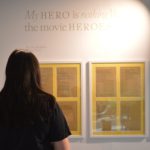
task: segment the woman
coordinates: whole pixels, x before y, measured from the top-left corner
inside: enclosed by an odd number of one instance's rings
[[[40,73],[39,64],[37,59],[31,52],[27,52],[19,50],[14,50],[10,56],[9,56],[6,68],[6,78],[4,86],[0,93],[0,149],[3,150],[64,150],[70,150],[70,145],[67,137],[71,134],[68,126],[64,116],[55,99],[55,97],[45,92],[41,89]]]

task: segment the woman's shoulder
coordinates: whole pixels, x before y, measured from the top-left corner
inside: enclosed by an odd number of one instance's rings
[[[41,100],[46,103],[48,103],[48,104],[50,107],[54,107],[56,104],[56,99],[54,95],[48,93],[41,91],[43,92],[40,92],[39,96],[40,100]]]

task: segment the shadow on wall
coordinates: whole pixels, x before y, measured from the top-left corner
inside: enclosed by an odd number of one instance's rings
[[[146,6],[149,11],[150,11],[150,1],[148,0],[142,0],[142,3]]]
[[[149,114],[148,117],[148,122],[149,120],[148,125],[148,135],[146,139],[148,143],[149,141],[150,143],[150,123]],[[149,86],[150,84],[150,60],[148,66],[149,67],[148,69],[149,73],[148,71],[149,79]],[[150,109],[149,109],[150,107],[150,103],[148,103],[148,109],[147,107],[148,112],[146,113],[150,114]],[[148,90],[147,93],[148,91],[148,96],[146,97],[149,97],[148,102],[150,101],[150,92]]]
[[[146,7],[149,12],[149,16],[150,14],[150,0],[141,0],[143,5]],[[150,55],[150,50],[149,52],[149,57]],[[149,46],[150,48],[150,44],[149,42]],[[149,38],[150,40],[150,35]],[[150,20],[149,19],[149,21],[150,21]],[[149,30],[150,32],[150,29]],[[149,59],[150,61],[150,58]]]

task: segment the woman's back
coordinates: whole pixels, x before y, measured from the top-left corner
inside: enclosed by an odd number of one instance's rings
[[[4,96],[0,95],[0,149],[3,150],[3,149],[10,150],[25,150],[30,148],[33,150],[41,150],[46,149],[46,147],[50,150],[51,145],[50,144],[50,140],[51,136],[50,133],[50,129],[54,127],[52,127],[50,122],[53,122],[53,118],[55,114],[55,109],[57,109],[57,105],[55,101],[54,97],[46,94],[40,94],[37,96],[38,100],[37,98],[38,103],[34,104],[32,101],[29,105],[29,102],[25,107],[27,108],[19,108],[24,106],[21,104],[17,106],[11,107],[9,109],[9,105],[7,105],[7,100]]]

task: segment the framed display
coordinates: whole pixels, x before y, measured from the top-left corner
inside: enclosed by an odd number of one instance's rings
[[[92,137],[109,136],[137,136],[141,136],[145,134],[145,62],[131,62],[107,63],[91,62],[90,64],[89,62],[90,94],[90,134]]]
[[[40,63],[41,80],[43,90],[44,90],[49,93],[54,95],[56,98],[60,107],[61,107],[64,114],[67,120],[67,121],[72,133],[72,135],[79,136],[81,135],[81,64],[79,63]]]

